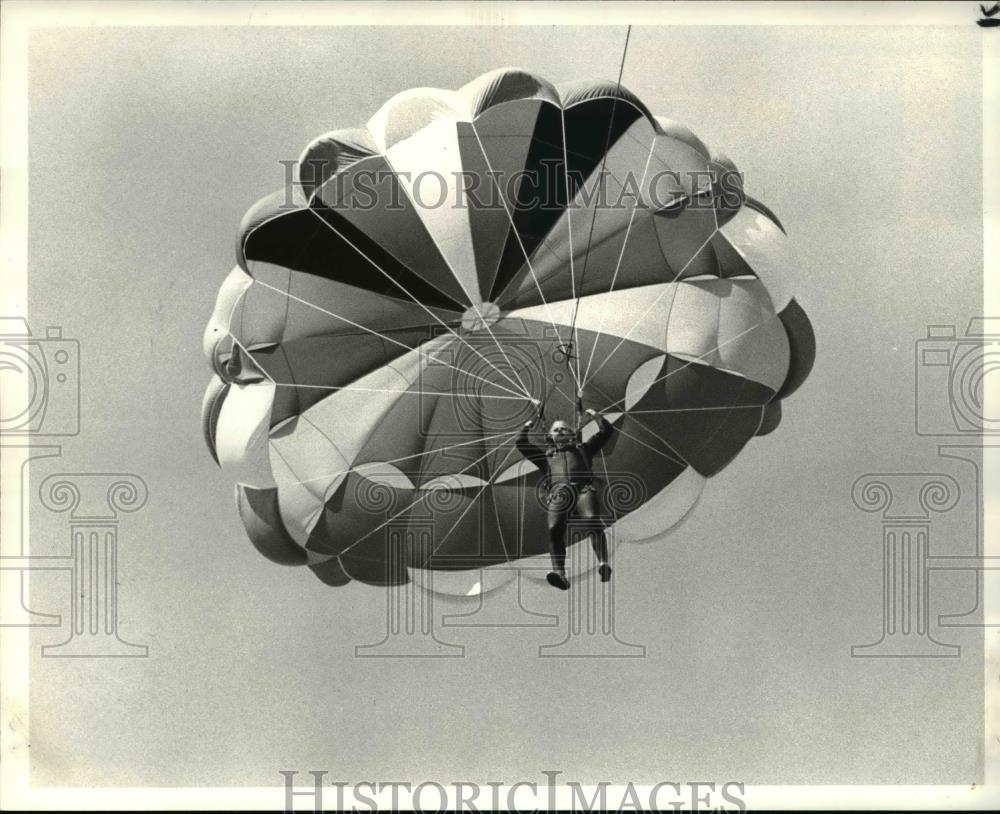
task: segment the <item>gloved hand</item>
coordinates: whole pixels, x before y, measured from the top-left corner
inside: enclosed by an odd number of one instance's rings
[[[541,420],[543,408],[541,402],[535,402],[535,410],[533,416],[529,421],[525,422],[524,427],[529,429],[535,425]]]
[[[591,408],[589,408],[585,410],[585,412],[592,417],[596,417],[597,414],[595,410]]]

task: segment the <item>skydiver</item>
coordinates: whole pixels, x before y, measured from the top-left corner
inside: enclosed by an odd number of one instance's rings
[[[595,527],[599,516],[598,495],[593,481],[592,460],[614,433],[614,427],[601,415],[591,408],[584,411],[597,421],[599,429],[593,437],[584,442],[576,431],[565,421],[555,420],[549,429],[544,450],[528,441],[529,430],[542,419],[542,408],[540,404],[533,418],[525,423],[516,441],[518,451],[547,475],[546,505],[550,555],[553,569],[547,576],[548,583],[557,588],[567,590],[570,584],[566,574],[566,530],[568,520],[575,515]],[[603,533],[598,529],[590,534],[592,548],[600,564],[598,570],[602,583],[610,579],[612,570],[608,562],[607,546]]]

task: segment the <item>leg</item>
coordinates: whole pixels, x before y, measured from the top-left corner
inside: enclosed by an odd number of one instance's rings
[[[577,500],[576,514],[587,526],[590,532],[590,542],[597,560],[601,563],[606,563],[608,559],[607,547],[600,521],[599,507],[596,490],[592,489],[584,489]]]
[[[550,584],[563,590],[568,589],[569,585],[565,570],[566,552],[566,545],[565,538],[567,518],[572,504],[565,499],[568,496],[559,491],[553,490],[549,497],[547,516],[550,554],[552,563],[552,570],[547,577]]]
[[[549,546],[553,570],[565,574],[566,549],[565,538],[567,512],[560,507],[550,506],[548,510],[548,522]]]
[[[577,501],[576,514],[586,523],[589,530],[590,542],[596,558],[600,564],[599,571],[601,581],[606,582],[610,579],[611,569],[608,563],[608,556],[607,545],[600,519],[599,507],[596,489],[588,488],[582,491]]]

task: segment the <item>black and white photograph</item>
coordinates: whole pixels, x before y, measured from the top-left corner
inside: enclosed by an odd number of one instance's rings
[[[1000,807],[1000,6],[968,2],[80,2],[4,0],[0,13],[0,805],[7,810],[511,811],[994,810]]]

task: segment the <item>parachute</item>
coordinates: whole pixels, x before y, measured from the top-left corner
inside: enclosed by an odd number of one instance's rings
[[[480,77],[456,91],[422,88],[403,92],[386,102],[362,129],[333,131],[310,142],[297,163],[297,183],[260,200],[244,217],[236,241],[237,265],[223,282],[205,334],[204,351],[215,372],[203,404],[204,436],[214,459],[236,484],[236,504],[250,540],[261,553],[278,563],[307,566],[328,585],[418,583],[454,593],[481,592],[502,583],[547,550],[542,474],[513,448],[516,434],[542,401],[547,419],[579,420],[578,401],[605,414],[618,431],[594,464],[607,522],[617,540],[654,540],[690,512],[706,484],[754,437],[773,431],[781,419],[781,401],[803,383],[812,365],[815,343],[809,320],[790,291],[796,267],[782,225],[764,205],[747,196],[734,163],[715,155],[686,127],[651,114],[638,98],[618,83],[588,82],[558,88],[525,70],[502,69]]]

